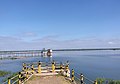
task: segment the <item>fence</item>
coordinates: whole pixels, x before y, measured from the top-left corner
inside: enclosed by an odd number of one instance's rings
[[[54,61],[51,63],[46,63],[42,62],[38,61],[40,62],[27,63],[23,63],[22,67],[23,66],[21,73],[20,71],[19,74],[11,78],[8,78],[8,80],[1,84],[23,84],[27,81],[35,74],[39,74],[43,73],[48,72],[52,73],[57,72],[59,73],[60,72],[64,69],[66,70],[70,68],[69,67],[68,63],[63,63],[65,64],[61,63],[55,63],[55,61]]]
[[[76,83],[74,84],[98,84],[96,80],[94,81],[88,78],[81,73],[80,74],[75,72],[72,68],[71,73],[71,81],[74,82]]]

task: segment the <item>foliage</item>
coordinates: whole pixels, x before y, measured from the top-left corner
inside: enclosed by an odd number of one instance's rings
[[[120,84],[120,80],[115,80],[102,78],[98,78],[96,79],[98,83],[99,84]]]
[[[10,75],[3,80],[3,81],[7,81],[9,77],[10,78],[11,78],[19,74],[18,73],[18,72],[14,73],[8,74]],[[15,77],[17,78],[13,79],[13,81],[18,79],[18,77]]]
[[[0,69],[0,77],[3,77],[11,73],[12,72],[5,71],[1,71]]]

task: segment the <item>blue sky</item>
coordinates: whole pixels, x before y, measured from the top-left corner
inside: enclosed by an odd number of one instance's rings
[[[84,48],[105,47],[120,47],[120,4],[120,0],[0,0],[0,50],[22,49],[38,49],[43,47],[52,48]]]

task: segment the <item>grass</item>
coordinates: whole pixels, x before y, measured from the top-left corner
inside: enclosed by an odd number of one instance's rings
[[[4,60],[9,59],[14,60],[19,58],[13,57],[3,57],[5,58],[0,57],[0,60]]]
[[[16,73],[12,73],[8,74],[10,76],[8,76],[3,80],[4,82],[8,80],[8,78],[11,78],[19,74],[18,73],[17,71]],[[17,76],[14,80],[13,78],[13,81],[17,80],[18,78]]]
[[[0,77],[3,77],[11,73],[12,72],[4,71],[0,70]]]
[[[115,80],[103,78],[98,78],[96,79],[98,83],[99,84],[120,84],[120,80]]]

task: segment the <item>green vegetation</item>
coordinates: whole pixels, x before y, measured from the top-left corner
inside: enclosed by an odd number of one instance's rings
[[[8,74],[10,75],[3,80],[3,81],[7,81],[9,77],[10,78],[11,78],[19,74],[18,73],[18,72],[14,73]],[[17,78],[13,79],[13,81],[18,79],[18,77],[15,77]]]
[[[120,84],[120,80],[115,80],[102,78],[98,78],[96,79],[98,83],[99,84]]]
[[[13,60],[18,59],[19,58],[11,57],[13,58],[9,58]]]
[[[20,58],[14,57],[3,57],[5,58],[0,57],[0,60],[12,59],[11,60],[19,59]]]
[[[0,69],[0,77],[3,77],[11,73],[12,72],[5,71],[1,71]]]

